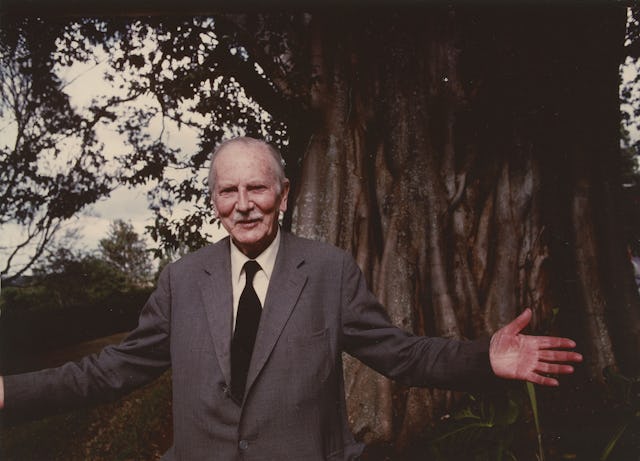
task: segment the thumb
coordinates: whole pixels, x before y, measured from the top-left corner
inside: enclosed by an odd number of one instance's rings
[[[518,334],[528,325],[531,320],[532,316],[532,311],[530,308],[526,308],[521,314],[503,328],[503,332],[514,336]]]

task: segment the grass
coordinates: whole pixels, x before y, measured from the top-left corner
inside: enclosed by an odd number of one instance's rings
[[[77,411],[3,429],[0,434],[0,459],[7,461],[81,461],[87,460],[98,461],[147,461],[159,459],[171,444],[171,395],[170,373],[166,373],[157,381],[114,403]]]

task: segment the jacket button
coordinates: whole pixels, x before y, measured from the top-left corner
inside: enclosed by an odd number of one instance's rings
[[[231,396],[231,391],[229,387],[225,384],[221,384],[221,389],[225,398],[230,398]]]
[[[239,447],[241,450],[245,450],[248,449],[249,445],[249,443],[248,441],[243,439],[239,441]]]

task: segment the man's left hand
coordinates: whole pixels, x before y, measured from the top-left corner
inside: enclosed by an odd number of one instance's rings
[[[582,362],[582,355],[571,351],[555,349],[572,349],[576,347],[575,342],[569,339],[556,337],[522,335],[521,331],[527,326],[531,319],[532,313],[531,309],[527,309],[510,323],[496,332],[491,339],[489,355],[492,368],[496,375],[503,378],[524,380],[547,386],[559,386],[558,380],[546,375],[569,374],[573,372],[575,368],[565,362]]]

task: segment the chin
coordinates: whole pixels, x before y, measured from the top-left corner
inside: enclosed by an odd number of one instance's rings
[[[231,234],[232,238],[238,247],[248,248],[252,249],[259,246],[261,241],[266,240],[264,236],[259,237],[261,238],[254,237],[250,235],[240,234]]]
[[[238,233],[232,234],[232,236],[236,242],[241,243],[247,245],[254,245],[266,238],[262,234],[258,236],[251,232],[236,232]]]

